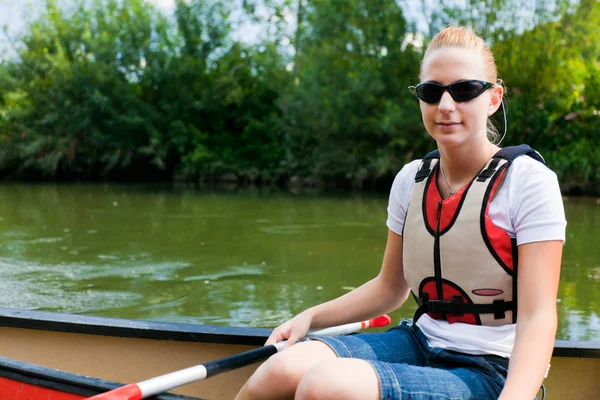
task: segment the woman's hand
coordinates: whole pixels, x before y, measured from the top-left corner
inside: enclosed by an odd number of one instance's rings
[[[284,340],[288,340],[287,346],[291,345],[305,337],[310,329],[312,321],[312,314],[309,309],[285,322],[273,330],[273,331],[264,345],[270,345]]]

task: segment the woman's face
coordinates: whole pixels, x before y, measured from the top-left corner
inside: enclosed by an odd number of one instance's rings
[[[487,117],[495,112],[499,106],[502,95],[502,87],[495,86],[468,102],[454,102],[448,91],[444,92],[439,102],[434,104],[430,104],[420,101],[423,122],[427,131],[441,146],[455,146],[469,141],[486,139],[486,127]],[[490,80],[484,70],[483,59],[474,50],[452,47],[437,49],[428,54],[422,65],[421,74],[422,82],[430,81],[446,85],[462,80],[476,79],[486,81]]]

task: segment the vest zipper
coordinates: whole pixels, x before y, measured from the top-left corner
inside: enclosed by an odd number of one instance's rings
[[[436,283],[436,287],[438,294],[438,300],[443,300],[442,273],[441,259],[440,240],[441,210],[442,212],[442,201],[438,202],[437,214],[436,218],[437,222],[435,234],[434,239],[434,275]]]

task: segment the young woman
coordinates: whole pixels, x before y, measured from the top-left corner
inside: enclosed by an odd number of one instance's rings
[[[363,334],[301,342],[272,357],[261,366],[240,391],[236,399],[441,399],[534,399],[549,365],[557,326],[556,301],[566,222],[556,175],[544,165],[541,157],[527,146],[498,148],[488,119],[501,105],[504,90],[498,79],[494,58],[484,41],[464,28],[449,27],[438,33],[429,46],[421,63],[420,84],[411,89],[419,99],[425,129],[436,143],[438,151],[405,165],[393,182],[388,207],[388,237],[381,271],[376,277],[344,296],[308,309],[275,329],[266,344],[288,339],[290,344],[305,336],[308,330],[367,319],[393,310],[402,305],[412,292],[420,306],[413,321],[405,321],[385,333]]]

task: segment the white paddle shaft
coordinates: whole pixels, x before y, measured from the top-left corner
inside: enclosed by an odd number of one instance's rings
[[[137,384],[142,393],[142,398],[149,397],[195,381],[207,378],[207,369],[203,364],[191,367],[155,377],[138,383]],[[336,326],[308,333],[307,337],[332,336],[346,335],[369,327],[369,321],[363,321]],[[273,354],[281,351],[286,347],[287,340],[273,344]]]

